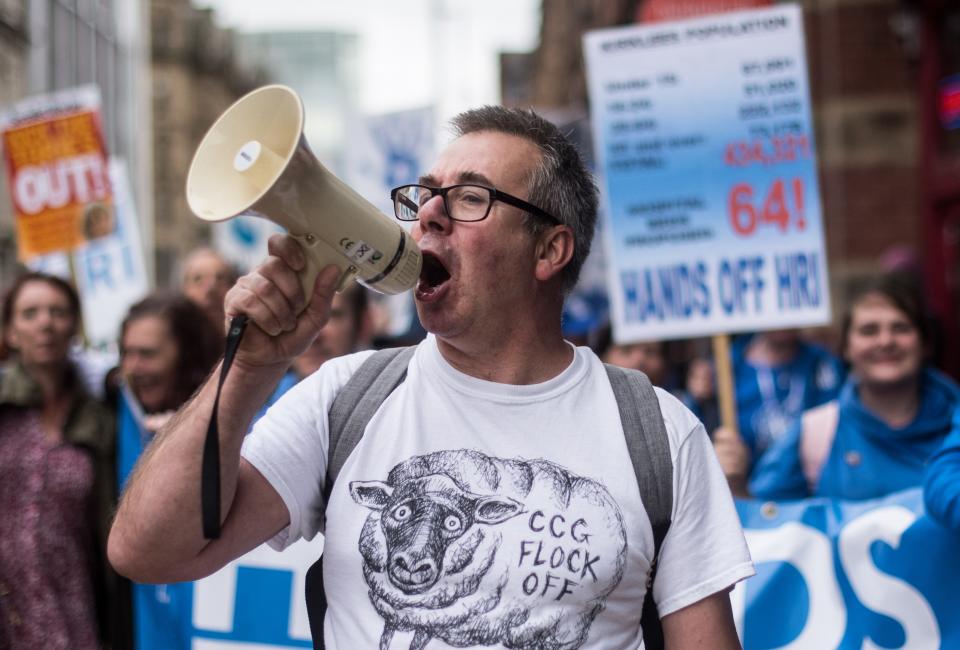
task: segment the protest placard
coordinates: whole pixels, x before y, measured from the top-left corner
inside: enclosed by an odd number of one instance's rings
[[[129,307],[148,293],[150,286],[140,234],[140,225],[133,199],[125,162],[121,159],[111,158],[109,168],[111,183],[114,193],[115,226],[109,234],[79,245],[71,252],[61,251],[32,257],[25,263],[30,269],[69,279],[76,284],[81,301],[83,333],[87,346],[104,351],[114,351],[118,342],[120,325]]]
[[[85,241],[108,235],[116,228],[108,169],[108,156],[101,128],[99,88],[90,85],[27,98],[0,114],[0,130],[13,205],[19,259],[26,260],[49,253],[71,250]]]
[[[350,123],[350,146],[346,148],[344,164],[344,179],[360,194],[392,219],[393,207],[389,192],[393,187],[403,184],[417,182],[418,175],[426,169],[434,154],[434,131],[436,127],[435,111],[430,107],[376,115],[359,116]]]
[[[684,21],[601,30],[584,36],[595,147],[604,191],[611,313],[615,341],[624,342],[825,324],[830,319],[830,305],[801,14],[799,7],[786,5],[768,9],[729,13]]]
[[[419,174],[427,169],[435,153],[434,133],[436,126],[435,111],[431,106],[382,114],[359,116],[350,123],[349,138],[350,146],[345,149],[344,180],[361,195],[392,220],[394,213],[390,190],[399,185],[418,182]],[[378,296],[374,298],[384,307],[390,316],[386,334],[390,336],[404,336],[416,322],[415,311],[411,295],[405,293],[391,296]],[[411,224],[402,224],[409,230]]]
[[[131,305],[146,296],[150,288],[141,241],[139,221],[133,199],[125,162],[118,159],[110,159],[110,173],[111,183],[114,190],[115,226],[109,234],[82,244],[74,252],[75,280],[82,300],[84,331],[89,344],[99,348],[111,347],[118,341],[121,323]]]

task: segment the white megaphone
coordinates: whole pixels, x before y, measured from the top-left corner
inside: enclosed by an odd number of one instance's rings
[[[256,89],[234,103],[211,127],[196,150],[188,175],[186,190],[189,207],[199,218],[216,223],[243,214],[264,217],[284,227],[302,246],[309,262],[300,277],[306,297],[310,296],[318,272],[332,263],[342,269],[338,289],[343,289],[352,278],[381,293],[394,294],[413,288],[419,276],[423,257],[411,236],[397,223],[387,217],[328,170],[313,155],[303,135],[304,111],[299,95],[284,85],[271,85]]]

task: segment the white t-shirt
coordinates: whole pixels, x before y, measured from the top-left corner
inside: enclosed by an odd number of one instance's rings
[[[323,570],[328,602],[324,639],[331,648],[372,648],[389,639],[399,649],[429,641],[430,650],[451,647],[624,649],[642,647],[639,623],[653,549],[652,533],[626,446],[615,399],[602,363],[588,348],[576,348],[573,363],[557,377],[537,385],[506,385],[480,380],[458,372],[443,359],[432,335],[415,351],[405,380],[383,403],[339,474],[327,507]],[[702,424],[670,394],[657,389],[674,463],[673,521],[663,546],[654,593],[662,617],[753,575],[753,568],[731,497]],[[275,488],[289,509],[290,526],[269,542],[278,549],[322,531],[318,515],[327,454],[327,412],[337,393],[370,352],[335,359],[293,388],[256,424],[241,452]]]

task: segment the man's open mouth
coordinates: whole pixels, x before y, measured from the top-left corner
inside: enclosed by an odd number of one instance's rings
[[[451,278],[450,274],[442,262],[434,255],[428,252],[424,252],[420,278],[416,290],[418,297],[425,297],[433,294],[445,283]]]

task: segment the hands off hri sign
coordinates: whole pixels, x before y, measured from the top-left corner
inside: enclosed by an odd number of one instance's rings
[[[603,181],[612,318],[617,341],[674,338],[728,332],[825,324],[830,319],[828,287],[801,14],[798,7],[786,5],[771,9],[723,14],[692,20],[604,30],[588,33],[585,42],[595,147]]]

